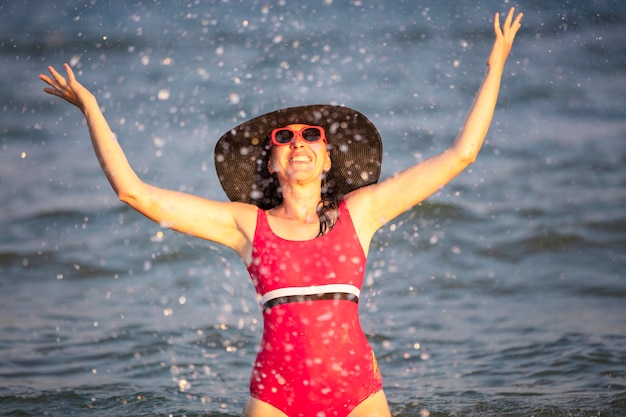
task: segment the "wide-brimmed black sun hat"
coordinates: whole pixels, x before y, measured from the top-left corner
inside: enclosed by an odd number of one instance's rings
[[[270,174],[267,168],[270,147],[269,134],[275,128],[295,124],[304,124],[322,126],[326,132],[332,164],[330,171],[326,174],[325,185],[330,192],[344,195],[354,190],[377,182],[380,175],[382,154],[382,141],[376,128],[370,120],[358,111],[345,107],[329,105],[310,105],[283,109],[262,115],[243,123],[224,134],[216,144],[214,159],[219,180],[228,198],[232,201],[254,204],[264,209],[268,209],[278,204],[282,200],[276,177]]]

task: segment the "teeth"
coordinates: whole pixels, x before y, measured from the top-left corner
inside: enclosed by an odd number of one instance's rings
[[[290,159],[294,162],[309,162],[310,160],[310,158],[306,156],[295,156]]]

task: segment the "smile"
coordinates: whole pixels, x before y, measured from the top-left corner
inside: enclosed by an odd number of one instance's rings
[[[311,158],[305,155],[296,155],[298,156],[293,156],[290,160],[290,162],[311,162]]]

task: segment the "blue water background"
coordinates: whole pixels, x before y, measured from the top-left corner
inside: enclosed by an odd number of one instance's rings
[[[285,106],[315,103],[343,104],[358,109],[376,122],[384,141],[383,178],[450,146],[480,84],[492,40],[491,17],[515,4],[526,16],[505,72],[499,103],[487,141],[476,163],[435,196],[381,229],[372,244],[361,305],[362,323],[379,359],[389,403],[394,416],[626,416],[626,5],[620,1],[338,1],[49,1],[0,1],[0,416],[201,416],[238,415],[247,399],[247,382],[261,332],[260,313],[248,275],[235,254],[219,246],[162,229],[118,202],[97,165],[80,112],[43,92],[38,73],[70,61],[81,81],[94,92],[136,171],[148,182],[224,201],[214,170],[213,149],[218,136],[245,119]]]

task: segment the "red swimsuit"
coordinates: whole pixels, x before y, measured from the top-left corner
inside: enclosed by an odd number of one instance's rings
[[[363,279],[366,259],[346,206],[343,201],[339,207],[339,218],[331,231],[316,239],[305,241],[292,241],[280,238],[270,230],[265,211],[259,209],[253,245],[252,262],[248,269],[263,307],[264,331],[259,352],[256,359],[250,382],[250,395],[279,409],[290,417],[346,416],[365,399],[382,389],[382,379],[372,350],[361,328],[358,315],[358,298]]]

